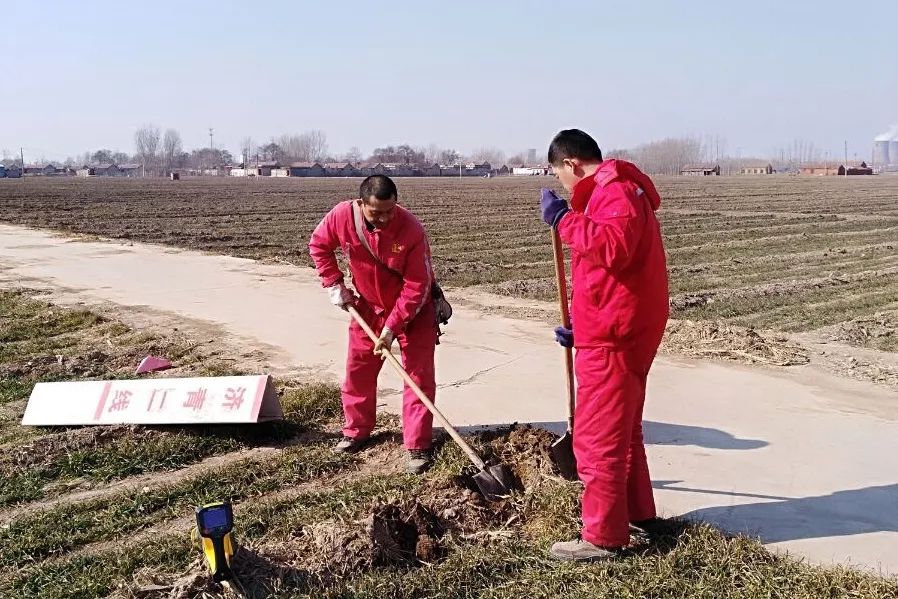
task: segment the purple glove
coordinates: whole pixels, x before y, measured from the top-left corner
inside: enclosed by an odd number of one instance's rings
[[[555,341],[565,348],[573,348],[574,344],[574,339],[573,330],[560,326],[555,328]]]
[[[561,218],[570,210],[566,201],[558,197],[554,191],[550,189],[544,188],[541,191],[541,202],[540,200],[542,218],[549,226],[556,227]]]

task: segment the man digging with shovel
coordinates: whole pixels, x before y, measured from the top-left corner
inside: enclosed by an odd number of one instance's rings
[[[432,291],[433,275],[429,245],[424,227],[412,213],[398,205],[398,192],[394,182],[386,176],[374,175],[361,182],[359,199],[341,202],[327,214],[313,232],[309,246],[312,259],[333,304],[345,310],[353,306],[379,337],[375,345],[355,319],[350,325],[345,381],[342,386],[342,400],[345,418],[344,435],[334,451],[351,453],[361,450],[375,426],[377,378],[383,364],[382,350],[390,348],[398,338],[405,368],[411,378],[432,402],[436,393],[434,357],[438,334]],[[430,466],[433,416],[407,384],[403,396],[403,441],[409,452],[408,473],[420,474]],[[341,248],[348,261],[356,294],[347,287],[335,254],[336,248]]]
[[[631,163],[615,160],[604,161],[596,141],[580,130],[563,130],[553,138],[547,156],[557,179],[570,194],[570,205],[549,189],[541,190],[541,218],[556,230],[562,243],[570,248],[573,286],[570,329],[556,328],[556,338],[563,346],[576,348],[575,366],[577,389],[573,428],[573,446],[579,478],[583,482],[581,539],[553,544],[550,555],[562,560],[591,561],[613,558],[628,544],[630,523],[645,530],[653,523],[656,513],[642,435],[642,419],[647,377],[664,332],[669,312],[666,260],[658,221],[654,213],[660,205],[660,197],[651,180]]]

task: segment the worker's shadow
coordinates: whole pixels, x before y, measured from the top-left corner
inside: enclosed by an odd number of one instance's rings
[[[643,421],[643,427],[645,444],[656,445],[687,446],[694,446],[712,449],[735,450],[751,450],[766,447],[768,442],[756,439],[742,439],[719,429],[704,427],[649,421]],[[534,422],[531,426],[547,430],[558,435],[563,434],[567,428],[567,422]],[[483,427],[464,427],[466,432],[479,432]]]
[[[751,450],[768,446],[766,441],[754,439],[740,439],[727,432],[713,428],[649,421],[643,421],[643,428],[645,443],[655,445],[694,446],[712,449],[735,450]]]
[[[674,486],[681,481],[653,481],[653,488],[738,497],[758,498],[764,501],[744,504],[703,508],[683,514],[682,518],[710,523],[728,532],[754,536],[767,543],[881,532],[898,532],[898,484],[892,484],[840,491],[825,495],[799,498],[780,497],[745,493],[683,488]]]

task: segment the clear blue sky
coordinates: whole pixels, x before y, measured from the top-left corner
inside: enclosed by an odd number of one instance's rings
[[[819,0],[733,2],[648,0],[627,2],[319,2],[124,2],[33,1],[4,3],[0,16],[0,48],[5,59],[0,86],[0,150],[24,146],[29,154],[55,159],[102,147],[133,152],[133,131],[146,122],[180,130],[186,148],[208,145],[208,127],[215,128],[216,147],[223,145],[236,154],[242,137],[263,141],[281,133],[323,128],[333,151],[341,152],[356,144],[366,153],[377,145],[434,143],[464,151],[491,144],[511,153],[533,146],[542,154],[552,134],[561,127],[578,126],[595,134],[603,148],[624,147],[672,135],[720,135],[732,153],[765,154],[800,137],[841,156],[844,139],[852,153],[868,157],[873,137],[898,120],[898,1],[874,0],[860,4]],[[21,70],[14,70],[13,57],[21,59]]]

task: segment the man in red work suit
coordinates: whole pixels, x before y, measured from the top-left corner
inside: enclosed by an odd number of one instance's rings
[[[660,343],[669,314],[666,261],[659,223],[655,215],[661,200],[652,181],[633,164],[617,160],[604,160],[596,141],[580,130],[563,130],[552,140],[547,157],[557,178],[570,194],[571,206],[549,189],[542,190],[541,209],[543,220],[557,230],[563,243],[570,248],[573,284],[571,309],[572,329],[556,328],[556,339],[563,345],[576,348],[575,366],[577,389],[573,436],[579,478],[583,482],[581,539],[554,544],[550,552],[554,558],[578,561],[591,561],[612,558],[629,542],[630,523],[645,530],[655,523],[656,512],[642,435],[642,419],[647,376]]]
[[[404,366],[411,377],[432,401],[436,395],[434,356],[438,333],[432,298],[433,275],[429,245],[424,227],[415,216],[398,204],[398,192],[394,182],[388,176],[374,175],[361,182],[359,199],[340,203],[326,215],[313,232],[309,246],[310,253],[324,287],[328,289],[332,304],[344,309],[352,304],[380,338],[375,345],[354,320],[350,326],[345,380],[342,387],[342,399],[345,418],[344,436],[334,449],[339,452],[356,452],[364,446],[375,425],[377,379],[383,363],[379,351],[391,347],[395,337],[399,342]],[[431,465],[432,414],[407,386],[403,396],[403,427],[404,443],[410,454],[407,471],[421,474]],[[348,259],[353,285],[358,296],[346,286],[334,252],[338,247]]]

